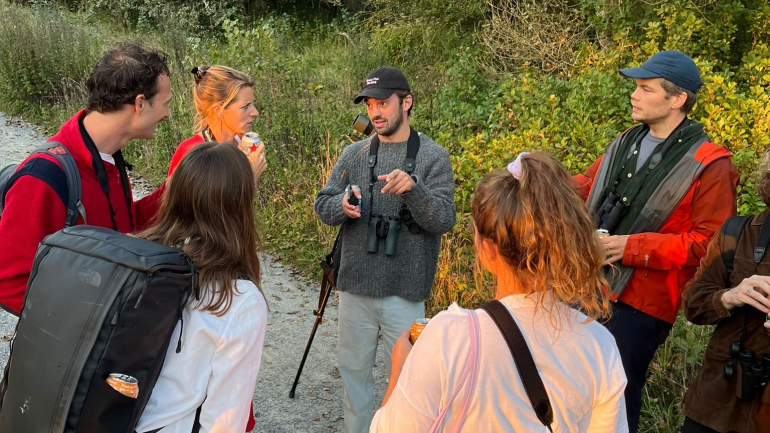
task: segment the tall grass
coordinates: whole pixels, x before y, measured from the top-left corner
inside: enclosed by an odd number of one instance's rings
[[[101,37],[88,27],[83,16],[66,14],[43,8],[23,8],[0,2],[0,78],[0,103],[4,109],[13,113],[24,114],[35,119],[59,119],[57,112],[82,105],[85,99],[83,77],[87,77],[100,55],[103,44]]]

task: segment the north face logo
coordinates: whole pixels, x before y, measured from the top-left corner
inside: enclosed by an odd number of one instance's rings
[[[80,271],[79,270],[78,275],[80,280],[85,283],[97,287],[99,287],[101,283],[101,276],[98,272],[88,269],[84,269]]]
[[[370,78],[366,79],[366,86],[373,85],[377,83],[379,79],[378,77],[373,77],[375,78]]]

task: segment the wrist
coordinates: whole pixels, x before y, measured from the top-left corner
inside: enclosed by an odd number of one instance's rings
[[[729,289],[722,294],[721,299],[722,304],[724,305],[727,310],[731,310],[735,308],[735,306],[731,301],[733,289]]]

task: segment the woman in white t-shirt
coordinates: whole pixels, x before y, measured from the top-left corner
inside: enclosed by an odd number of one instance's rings
[[[627,432],[624,396],[626,379],[617,347],[611,334],[595,320],[609,313],[609,301],[602,288],[607,284],[601,270],[604,254],[585,206],[575,193],[567,171],[551,156],[539,152],[522,154],[504,170],[487,175],[476,187],[472,203],[477,261],[497,278],[496,299],[500,300],[520,328],[533,357],[553,409],[552,432]],[[392,375],[383,405],[374,418],[370,432],[548,432],[533,410],[506,342],[490,316],[484,310],[466,311],[454,304],[431,320],[412,349],[406,332],[394,346]]]
[[[163,198],[158,218],[154,225],[138,236],[164,244],[179,247],[190,255],[198,271],[196,294],[183,311],[183,324],[174,331],[160,375],[137,427],[136,432],[189,433],[199,426],[201,433],[240,433],[245,431],[260,364],[266,328],[267,304],[257,284],[260,277],[260,265],[257,253],[259,246],[253,211],[255,192],[254,175],[246,156],[232,143],[205,143],[190,151],[178,166]]]

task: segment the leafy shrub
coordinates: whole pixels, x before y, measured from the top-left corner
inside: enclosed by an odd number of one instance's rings
[[[446,56],[450,56],[460,46],[469,44],[472,40],[473,29],[479,23],[483,21],[487,13],[486,0],[460,0],[448,2],[444,0],[369,0],[368,5],[369,11],[363,23],[363,29],[371,35],[373,48],[379,51],[392,61],[410,63],[416,58],[421,65],[429,65],[443,60]]]

